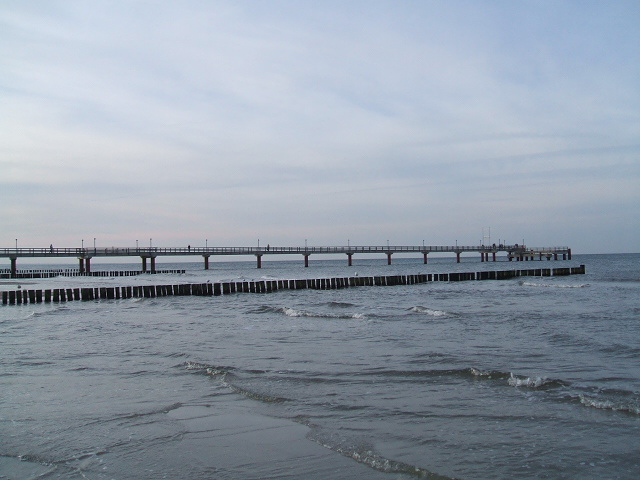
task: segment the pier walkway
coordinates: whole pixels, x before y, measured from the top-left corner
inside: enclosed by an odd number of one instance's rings
[[[565,246],[557,247],[531,247],[516,244],[512,245],[491,245],[463,246],[450,246],[362,246],[284,247],[271,246],[243,247],[151,247],[65,248],[8,248],[0,249],[0,258],[9,258],[11,263],[10,272],[13,277],[17,272],[17,258],[78,258],[80,273],[91,272],[91,258],[108,257],[112,258],[138,256],[142,261],[142,271],[147,272],[147,260],[150,260],[150,273],[156,273],[156,258],[164,256],[202,256],[204,260],[204,269],[209,269],[209,257],[214,256],[255,256],[257,260],[257,268],[261,268],[263,255],[300,255],[304,257],[305,267],[309,267],[309,256],[320,254],[345,254],[348,259],[348,265],[352,266],[352,257],[356,254],[383,254],[387,256],[387,262],[390,266],[392,255],[396,253],[408,253],[421,254],[426,265],[429,253],[454,253],[459,264],[462,253],[478,253],[482,262],[489,261],[490,255],[492,260],[496,262],[496,255],[501,252],[506,254],[509,261],[521,261],[539,259],[558,260],[560,254],[563,260],[571,259],[571,249]]]

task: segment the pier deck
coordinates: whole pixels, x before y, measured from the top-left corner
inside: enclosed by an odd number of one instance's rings
[[[509,261],[515,260],[519,261],[539,259],[558,260],[558,256],[562,255],[562,260],[571,259],[571,249],[565,246],[557,247],[530,247],[522,245],[494,245],[458,246],[395,246],[391,245],[381,246],[322,246],[284,247],[280,246],[252,247],[141,247],[61,248],[8,248],[0,249],[0,258],[9,258],[11,263],[10,274],[15,275],[17,271],[17,258],[78,258],[80,272],[90,272],[90,259],[100,257],[127,257],[136,256],[142,258],[142,272],[147,272],[147,258],[151,262],[151,273],[156,271],[155,258],[165,256],[202,256],[204,260],[204,268],[209,269],[209,256],[255,256],[257,260],[257,268],[261,268],[263,255],[303,255],[306,268],[310,256],[320,254],[346,254],[348,259],[348,265],[352,266],[352,257],[356,254],[386,254],[389,266],[394,253],[417,253],[423,255],[423,263],[427,263],[428,253],[454,253],[458,263],[462,253],[479,253],[481,262],[489,261],[489,254],[495,262],[496,255],[501,252],[506,254]]]

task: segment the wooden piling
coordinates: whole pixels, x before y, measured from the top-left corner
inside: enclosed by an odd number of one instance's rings
[[[283,289],[334,289],[353,288],[363,286],[385,286],[410,285],[435,281],[453,282],[491,279],[504,280],[525,276],[561,276],[585,273],[585,265],[550,269],[522,269],[498,271],[441,273],[432,274],[390,275],[386,276],[314,278],[290,280],[268,280],[236,282],[168,285],[157,285],[110,287],[88,287],[71,289],[23,290],[2,292],[2,304],[6,305],[58,302],[62,301],[110,299],[149,297],[161,297],[171,295],[187,295],[210,296],[228,295],[237,292],[270,293]]]

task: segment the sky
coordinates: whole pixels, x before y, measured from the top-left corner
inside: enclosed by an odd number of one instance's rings
[[[482,242],[571,247],[574,253],[639,253],[640,249],[640,1],[604,1],[328,0],[138,1],[0,0],[0,248],[94,245],[99,247],[156,246],[285,246],[392,245],[478,245]]]

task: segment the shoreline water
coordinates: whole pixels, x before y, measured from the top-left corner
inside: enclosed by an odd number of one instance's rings
[[[524,277],[503,281],[436,282],[380,288],[325,290],[288,290],[275,295],[222,295],[218,297],[169,297],[28,305],[0,309],[0,439],[0,470],[5,478],[174,479],[328,478],[387,479],[431,478],[492,479],[526,478],[635,479],[640,473],[640,379],[637,366],[640,359],[640,256],[574,256],[574,263],[586,265],[586,274],[562,277]],[[418,265],[409,260],[389,266],[375,262],[350,268],[337,262],[302,267],[293,262],[256,270],[252,265],[230,263],[208,272],[195,263],[179,281],[271,281],[283,277],[355,274],[401,275],[488,270],[491,264],[440,262]],[[149,275],[139,279],[142,284],[163,284],[167,277]],[[45,280],[55,286],[76,278]],[[576,266],[568,262],[550,262],[552,266]],[[114,284],[132,278],[106,279]]]

